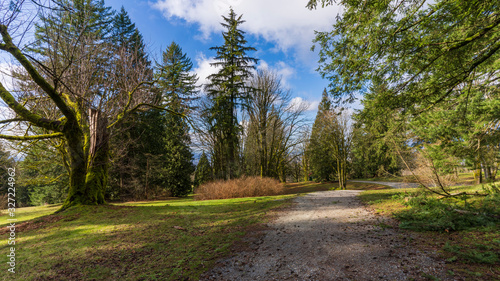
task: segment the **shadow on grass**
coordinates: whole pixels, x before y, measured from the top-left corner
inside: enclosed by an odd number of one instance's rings
[[[121,206],[108,205],[98,206],[76,206],[56,215],[52,215],[38,220],[42,223],[35,229],[20,230],[17,234],[18,249],[15,254],[19,259],[16,276],[20,280],[177,280],[197,280],[198,276],[215,262],[217,258],[227,253],[231,245],[244,234],[247,227],[261,221],[267,211],[285,203],[269,198],[254,198],[253,200],[241,199],[218,200],[201,202],[176,200],[154,203],[159,205]],[[1,241],[0,251],[6,251],[8,246],[6,241]],[[5,263],[0,269],[8,270]]]

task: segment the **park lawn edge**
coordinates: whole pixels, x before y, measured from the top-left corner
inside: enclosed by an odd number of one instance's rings
[[[448,277],[466,280],[500,280],[500,263],[498,262],[491,264],[474,262],[478,255],[485,252],[496,252],[497,256],[500,256],[500,227],[481,227],[469,230],[455,231],[421,231],[402,229],[399,226],[401,222],[397,217],[398,212],[411,208],[404,204],[405,198],[410,198],[423,190],[414,188],[401,189],[367,190],[361,193],[359,197],[363,203],[373,212],[378,215],[388,216],[394,219],[391,226],[404,233],[411,233],[415,240],[415,244],[421,251],[433,251],[438,253],[439,257],[445,261]],[[474,186],[461,186],[451,187],[451,191],[460,192],[467,191],[473,193],[482,189],[484,185],[476,185]],[[485,251],[477,251],[478,248]]]

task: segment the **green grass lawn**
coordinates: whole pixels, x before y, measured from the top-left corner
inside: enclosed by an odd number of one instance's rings
[[[62,213],[52,214],[59,209],[60,205],[21,208],[16,209],[16,274],[7,274],[8,265],[3,261],[0,268],[6,274],[1,274],[0,280],[197,280],[201,274],[211,268],[217,259],[229,253],[230,249],[248,230],[269,219],[273,209],[286,206],[290,199],[299,194],[333,189],[338,187],[338,183],[308,183],[287,184],[287,195],[263,197],[199,201],[194,201],[192,197],[157,201],[133,202],[95,206],[84,206],[74,207]],[[9,252],[8,238],[10,234],[6,226],[0,232],[0,253],[5,257]],[[386,188],[377,185],[361,183],[348,183],[348,189],[373,189]],[[7,211],[1,211],[0,223],[3,227],[8,224]]]
[[[276,196],[200,201],[194,201],[192,197],[177,199],[109,204],[102,206],[84,206],[74,207],[62,213],[52,214],[59,209],[60,205],[23,208],[18,208],[16,214],[16,275],[7,274],[8,264],[4,261],[0,267],[5,274],[0,274],[0,280],[198,280],[201,274],[211,268],[218,259],[229,254],[233,246],[240,243],[242,237],[261,223],[268,221],[277,208],[286,206],[291,198],[299,194],[338,188],[338,183],[307,183],[287,184],[287,195]],[[440,251],[445,259],[449,260],[450,271],[472,279],[493,280],[489,276],[499,273],[496,258],[500,249],[500,235],[498,226],[477,227],[459,231],[429,231],[420,233],[422,247]],[[402,211],[411,210],[405,200],[414,197],[418,189],[394,189],[374,184],[348,182],[347,189],[365,190],[361,195],[361,199],[381,214],[396,216]],[[6,258],[11,246],[7,245],[9,230],[5,227],[0,231],[0,254]],[[470,192],[481,191],[481,186],[469,187],[453,187],[453,192]],[[482,198],[468,199],[467,204],[478,207],[486,204]],[[0,223],[5,226],[8,218],[5,210],[0,217]],[[457,201],[454,206],[466,208]]]
[[[16,275],[7,274],[8,265],[4,261],[0,267],[2,280],[197,280],[200,274],[212,266],[217,258],[227,254],[233,243],[243,236],[248,227],[264,221],[268,212],[273,209],[284,205],[292,195],[281,196],[203,201],[194,201],[190,198],[177,200],[129,203],[103,206],[81,206],[72,208],[60,214],[50,215],[27,221],[23,224],[18,222],[16,236]],[[58,206],[46,207],[22,208],[18,209],[20,219],[26,219],[56,210]],[[8,232],[4,227],[0,242],[0,252],[5,258],[10,248],[7,244]]]
[[[17,219],[18,224],[20,222],[31,220],[35,218],[45,216],[53,213],[58,210],[61,206],[59,203],[58,205],[36,206],[32,207],[16,208],[15,217],[10,217],[7,210],[0,210],[0,227],[3,227],[9,224],[7,220],[13,218]]]
[[[466,280],[500,280],[500,211],[499,196],[481,196],[449,199],[434,195],[417,195],[423,191],[415,189],[389,189],[385,190],[366,190],[360,196],[362,200],[380,214],[394,216],[399,222],[399,227],[411,229],[418,238],[417,245],[425,250],[437,250],[445,260],[450,276],[460,276]],[[484,193],[483,185],[452,187],[450,191],[454,194],[464,192],[473,193],[477,192]]]

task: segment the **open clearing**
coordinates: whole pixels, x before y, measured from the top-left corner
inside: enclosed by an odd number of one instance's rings
[[[219,200],[198,201],[188,198],[91,206],[74,207],[62,213],[52,214],[59,206],[17,208],[16,241],[16,275],[0,274],[0,280],[251,280],[383,280],[488,280],[499,280],[498,262],[481,264],[470,259],[500,254],[500,234],[498,226],[451,232],[416,232],[398,229],[397,222],[389,217],[406,208],[403,197],[418,191],[417,189],[394,189],[374,184],[349,182],[347,191],[330,191],[337,185],[333,183],[321,184],[309,182],[287,184],[287,195]],[[0,253],[8,253],[7,213],[3,210],[0,214]],[[454,192],[479,191],[481,186],[471,187],[453,187]],[[7,273],[7,264],[3,263],[0,270]]]

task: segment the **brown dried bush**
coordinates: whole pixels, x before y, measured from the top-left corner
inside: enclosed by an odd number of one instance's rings
[[[195,200],[225,199],[230,198],[253,197],[279,195],[284,193],[285,189],[284,185],[277,180],[272,178],[250,177],[245,176],[240,178],[225,181],[221,180],[207,183],[202,185],[197,189],[195,191]]]

